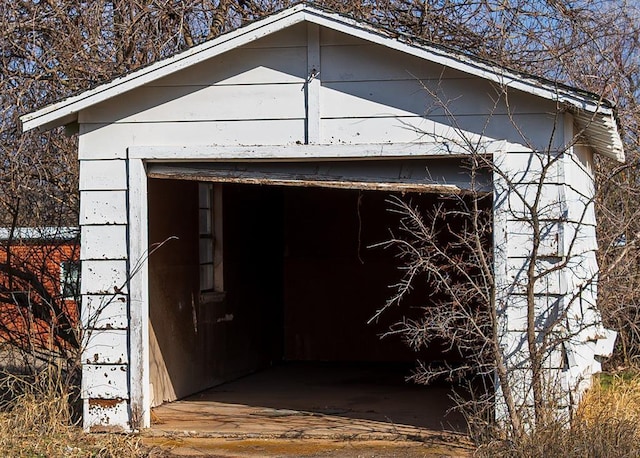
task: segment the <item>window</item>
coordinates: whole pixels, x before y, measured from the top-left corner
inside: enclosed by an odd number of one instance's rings
[[[60,282],[62,299],[67,300],[78,300],[80,292],[80,262],[76,261],[66,261],[61,263],[60,268]]]
[[[222,229],[221,218],[222,202],[221,185],[215,185],[211,183],[199,183],[199,265],[200,286],[201,300],[205,301],[209,298],[217,297],[216,293],[223,293],[222,272]]]

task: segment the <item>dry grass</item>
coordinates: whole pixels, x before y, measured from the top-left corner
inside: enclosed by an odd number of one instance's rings
[[[484,445],[478,449],[477,456],[481,457],[556,458],[577,458],[640,457],[640,374],[636,372],[616,375],[603,375],[594,381],[594,385],[585,395],[570,425],[555,423],[538,429],[523,439],[522,443],[500,440]]]
[[[0,385],[4,400],[0,406],[0,449],[3,457],[120,457],[125,456],[133,458],[147,455],[143,447],[137,437],[123,434],[85,434],[74,420],[73,395],[66,387],[59,373],[48,370],[33,376],[18,376],[11,374],[2,374]]]

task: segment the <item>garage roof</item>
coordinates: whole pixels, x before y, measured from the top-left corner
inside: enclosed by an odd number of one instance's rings
[[[587,140],[596,152],[619,161],[624,161],[624,151],[618,128],[614,105],[596,94],[576,89],[542,78],[514,71],[458,51],[428,43],[410,36],[397,34],[362,21],[358,21],[305,3],[301,3],[160,61],[73,96],[67,98],[21,117],[24,132],[36,128],[49,129],[77,121],[78,112],[89,107],[136,88],[301,22],[309,22],[387,47],[491,81],[506,87],[522,91],[559,103],[571,112]]]

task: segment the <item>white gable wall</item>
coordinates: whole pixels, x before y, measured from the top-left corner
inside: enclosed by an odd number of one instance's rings
[[[556,118],[557,107],[553,102],[512,91],[507,99],[494,84],[393,50],[323,28],[301,23],[79,112],[80,136],[79,142],[81,209],[80,219],[83,232],[83,321],[91,338],[83,359],[84,427],[112,425],[124,427],[148,426],[148,377],[144,298],[146,274],[136,273],[127,286],[127,277],[146,256],[146,193],[143,157],[130,158],[130,152],[148,147],[190,149],[246,145],[304,147],[305,142],[329,145],[371,145],[374,151],[382,144],[405,145],[409,156],[415,143],[440,144],[438,154],[446,156],[451,146],[482,138],[503,141],[514,175],[531,159],[530,149],[562,149],[565,117]],[[506,261],[496,272],[503,282],[526,256],[527,231],[512,217],[498,215],[507,201],[495,204],[498,211],[496,237]],[[545,198],[556,203],[570,192],[562,183],[565,171],[555,171],[545,188]],[[561,293],[565,279],[558,274],[541,297],[550,291]],[[545,242],[551,252],[560,250],[558,237],[553,232]],[[509,324],[509,330],[522,335],[519,326]],[[124,305],[128,305],[128,320],[122,319]],[[235,160],[242,160],[244,153],[239,150]],[[124,250],[123,233],[129,236]],[[127,359],[121,352],[128,345]],[[282,159],[291,148],[283,148]],[[461,172],[453,169],[452,179]]]

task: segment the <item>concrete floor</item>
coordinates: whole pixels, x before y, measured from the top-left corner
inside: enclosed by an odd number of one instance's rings
[[[400,438],[417,440],[440,437],[449,432],[464,431],[464,420],[458,415],[445,413],[451,406],[448,388],[416,386],[403,381],[409,370],[383,366],[311,364],[288,364],[275,367],[217,387],[182,400],[156,407],[152,413],[152,427],[148,434],[153,436],[261,439],[278,438],[350,440],[396,440]]]

